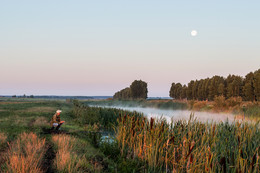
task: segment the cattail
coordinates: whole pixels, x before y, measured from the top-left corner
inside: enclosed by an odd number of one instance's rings
[[[126,119],[126,115],[125,113],[123,120],[123,126],[125,123]]]
[[[169,141],[169,143],[174,143],[174,136],[172,136]]]
[[[214,138],[215,132],[216,124],[214,124],[213,129],[213,136]]]
[[[150,123],[150,129],[152,132],[154,120],[151,116]]]
[[[221,162],[219,162],[222,167],[223,172],[226,173],[226,158],[224,157],[222,157],[220,161]]]
[[[162,132],[163,134],[164,128],[164,122],[162,121],[160,129],[159,137],[161,137]]]
[[[254,164],[256,161],[256,153],[255,153],[252,159],[252,161],[250,165],[252,171],[253,169],[254,171]]]

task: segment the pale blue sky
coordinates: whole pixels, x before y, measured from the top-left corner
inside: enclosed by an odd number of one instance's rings
[[[149,96],[168,96],[171,82],[179,82],[185,84],[194,79],[199,79],[219,75],[226,76],[230,74],[243,75],[260,68],[260,1],[225,0],[215,1],[202,0],[178,1],[111,1],[76,1],[55,0],[35,1],[8,1],[0,0],[0,7],[0,91],[0,95],[15,94],[29,94],[40,95],[45,94],[68,95],[112,95],[117,91],[130,85],[133,80],[140,79],[148,82]],[[194,29],[198,31],[198,35],[194,38],[189,33]]]

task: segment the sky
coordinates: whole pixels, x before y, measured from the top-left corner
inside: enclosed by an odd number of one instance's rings
[[[249,1],[241,0],[220,1],[197,0],[168,1],[140,0],[123,1],[119,0],[100,0],[96,1],[80,0],[69,1],[65,0],[46,0],[42,1],[28,0],[0,0],[0,95],[83,95],[87,96],[100,95],[111,96],[116,92],[128,86],[135,80],[142,80],[148,83],[148,96],[152,97],[156,96],[161,97],[169,96],[170,87],[172,82],[186,84],[191,80],[200,79],[220,75],[225,77],[231,74],[244,76],[248,73],[260,69],[260,1],[254,0]],[[198,34],[191,37],[191,30],[196,30]]]

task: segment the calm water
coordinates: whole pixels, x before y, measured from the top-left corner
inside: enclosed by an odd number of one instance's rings
[[[142,113],[149,118],[152,117],[158,118],[162,117],[166,119],[169,123],[171,120],[177,120],[181,119],[188,120],[192,112],[193,114],[194,112],[194,117],[198,120],[203,122],[212,121],[216,122],[225,121],[234,121],[234,115],[225,113],[217,113],[201,112],[197,112],[185,110],[169,110],[154,108],[133,107],[132,107],[112,106],[101,106],[99,107],[114,108],[130,111],[136,111]]]

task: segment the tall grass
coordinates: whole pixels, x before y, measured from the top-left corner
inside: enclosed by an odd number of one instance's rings
[[[6,137],[5,133],[0,133],[0,146],[4,143],[6,142],[7,136]]]
[[[57,147],[57,151],[56,156],[54,161],[54,165],[56,169],[60,172],[67,172],[69,173],[78,172],[80,165],[85,161],[81,159],[73,152],[73,148],[75,147],[76,142],[75,138],[67,135],[62,134],[64,135],[56,135],[52,136],[52,140],[56,146]]]
[[[134,116],[138,117],[140,116],[144,116],[141,114],[136,112],[134,113],[131,112],[118,109],[111,108],[91,107],[87,106],[80,102],[76,100],[74,100],[73,103],[74,104],[73,109],[73,114],[75,118],[77,123],[84,126],[87,124],[94,125],[94,124],[98,124],[102,127],[99,127],[106,130],[112,130],[115,124],[116,125],[117,123],[117,118],[122,114],[130,114],[130,113]]]
[[[237,122],[233,124],[223,123],[216,124],[214,123],[208,123],[204,124],[195,120],[192,118],[188,121],[184,121],[180,120],[176,122],[172,122],[168,125],[164,119],[156,120],[152,118],[149,120],[143,117],[136,118],[131,116],[123,116],[118,118],[118,125],[116,137],[118,141],[121,154],[122,157],[135,159],[139,159],[144,165],[142,172],[221,172],[259,172],[259,166],[260,162],[259,155],[260,139],[259,122],[255,124],[241,123]]]
[[[23,133],[19,135],[17,140],[16,140],[11,144],[6,157],[7,157],[6,168],[7,168],[6,172],[15,173],[34,173],[36,172],[39,173],[44,171],[41,169],[41,165],[42,159],[46,150],[45,147],[45,139],[41,139],[37,137],[37,135],[31,132],[32,133]]]

